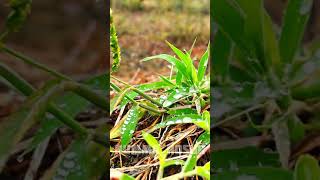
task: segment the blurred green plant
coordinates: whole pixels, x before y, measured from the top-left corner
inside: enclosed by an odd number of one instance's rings
[[[304,48],[301,42],[313,2],[312,0],[289,0],[285,13],[279,36],[269,15],[264,8],[262,0],[251,1],[247,0],[213,0],[211,4],[211,14],[217,29],[214,33],[214,41],[211,51],[213,56],[212,63],[213,78],[211,84],[214,90],[213,97],[213,129],[217,129],[227,124],[232,126],[234,121],[245,118],[248,122],[245,130],[250,131],[249,136],[271,135],[275,142],[279,162],[275,165],[266,164],[258,168],[253,164],[244,167],[238,162],[233,170],[218,167],[221,162],[213,161],[213,164],[217,164],[215,171],[216,179],[234,179],[248,176],[263,179],[292,179],[292,172],[284,169],[289,169],[289,163],[292,145],[302,142],[308,132],[313,130],[307,125],[315,123],[311,121],[307,123],[299,117],[299,113],[307,109],[309,113],[314,113],[309,108],[318,103],[320,90],[319,75],[319,58],[312,42]],[[245,151],[238,151],[234,160],[230,159],[233,163],[241,154],[252,155]],[[213,152],[212,156],[221,156],[222,150],[218,152]],[[264,118],[257,118],[258,111]],[[314,126],[314,130],[320,130]],[[214,138],[219,140],[218,135]],[[265,177],[261,177],[263,172]]]
[[[105,111],[110,110],[106,100],[107,93],[109,88],[105,82],[106,75],[101,75],[93,77],[83,82],[76,82],[69,77],[54,70],[21,53],[14,50],[5,45],[4,38],[11,32],[15,32],[22,28],[24,22],[31,8],[31,0],[11,0],[9,3],[12,10],[9,15],[6,21],[6,26],[1,36],[0,52],[5,55],[11,56],[15,59],[21,61],[34,67],[51,75],[55,79],[48,81],[41,89],[36,89],[23,78],[0,61],[0,71],[1,81],[18,91],[21,94],[27,97],[27,99],[20,109],[1,121],[0,126],[0,171],[3,170],[9,157],[15,153],[15,148],[17,144],[24,140],[27,132],[32,128],[36,130],[26,147],[23,150],[22,156],[29,152],[33,152],[34,156],[38,156],[37,152],[39,152],[45,142],[53,136],[58,128],[63,127],[69,127],[76,135],[75,139],[64,152],[59,155],[54,164],[43,176],[44,179],[60,178],[67,179],[99,179],[105,173],[107,165],[107,127],[103,126],[96,129],[90,129],[86,128],[74,119],[77,114],[92,105],[94,105]],[[34,171],[32,177],[26,174],[26,178],[33,178],[36,174]],[[33,159],[30,163],[34,164]]]

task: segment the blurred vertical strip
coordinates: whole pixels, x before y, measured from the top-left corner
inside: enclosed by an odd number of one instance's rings
[[[110,83],[110,43],[110,4],[110,0],[102,0],[100,1],[106,2],[104,10],[106,13],[106,35],[105,37],[106,41],[106,57],[107,65],[106,70],[107,68],[106,75],[106,80],[108,89],[106,89],[109,93],[107,93],[107,103],[110,104]],[[109,159],[108,161],[106,174],[109,175],[110,173],[110,148],[107,153],[106,158]],[[110,122],[110,113],[108,112],[107,114],[108,118],[107,116],[108,121],[107,122],[108,124],[107,129],[108,127],[108,132],[110,132],[112,125]],[[109,135],[107,138],[107,143],[109,147],[110,147]],[[106,177],[108,177],[107,175]]]
[[[214,21],[212,13],[213,5],[213,4],[212,0],[210,0],[210,11],[209,9],[210,15],[210,41],[212,45],[210,47],[210,55],[209,59],[210,71],[210,102],[211,106],[210,113],[210,161],[211,161],[210,168],[210,179],[212,179],[215,177],[212,177],[213,173],[214,165],[213,160],[212,162],[213,158],[212,154],[214,146],[213,137],[213,133],[215,132],[212,132],[213,128],[212,129],[213,125],[214,122],[212,118],[214,117],[213,114],[213,108],[215,108],[213,105],[214,100],[212,95],[213,93],[213,86],[212,82],[213,78],[213,58],[212,60],[213,55],[214,31]]]

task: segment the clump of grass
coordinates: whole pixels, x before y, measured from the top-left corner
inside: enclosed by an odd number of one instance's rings
[[[138,163],[147,166],[141,169],[133,164],[122,162],[122,153],[132,157],[136,152],[126,148],[131,147],[138,147],[146,144],[138,138],[141,137],[155,150],[159,165],[156,165],[158,171],[157,176],[153,175],[154,178],[160,179],[179,178],[191,176],[203,176],[205,179],[209,177],[210,163],[203,166],[196,166],[198,161],[208,149],[210,142],[210,112],[209,84],[210,80],[207,71],[210,44],[200,59],[198,67],[195,66],[192,57],[193,44],[190,50],[184,52],[167,41],[168,46],[172,49],[176,56],[165,54],[161,54],[145,58],[142,61],[144,62],[157,59],[161,59],[170,63],[172,72],[170,76],[159,76],[159,81],[133,86],[117,78],[112,76],[111,87],[116,94],[111,101],[111,116],[115,124],[111,131],[110,136],[112,142],[114,142],[112,148],[112,159],[111,166],[116,170],[132,169],[129,174],[133,176],[137,176],[134,172],[138,171],[139,177],[151,170],[152,164],[145,159],[151,159],[150,152],[145,152],[145,157]],[[183,163],[182,171],[167,177],[163,177],[163,172],[170,166],[182,166]],[[181,151],[175,152],[174,147],[178,144],[183,144],[190,147],[189,151]],[[191,155],[183,156],[185,155],[175,156],[180,153],[186,153]],[[122,88],[118,87],[114,82],[122,84]],[[156,134],[159,138],[158,140],[150,134]],[[155,94],[149,96],[149,92],[154,92]]]

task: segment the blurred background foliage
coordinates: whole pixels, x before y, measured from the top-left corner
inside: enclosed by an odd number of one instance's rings
[[[155,71],[160,74],[168,73],[169,69],[166,62],[160,62],[140,63],[139,61],[144,58],[153,55],[166,52],[171,53],[170,49],[165,42],[166,40],[174,44],[181,49],[189,49],[196,38],[197,40],[193,53],[199,59],[201,54],[205,51],[210,35],[210,29],[209,0],[201,0],[197,1],[187,0],[121,0],[123,1],[112,0],[111,5],[114,16],[114,21],[117,28],[118,36],[121,49],[123,62],[118,73],[114,74],[127,81],[136,78],[136,83],[141,83],[153,80],[158,76],[153,72]]]

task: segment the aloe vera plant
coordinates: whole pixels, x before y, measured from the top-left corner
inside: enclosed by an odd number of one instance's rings
[[[243,140],[229,140],[230,148],[234,150],[236,157],[230,158],[227,162],[237,162],[229,165],[233,167],[230,171],[227,167],[218,167],[226,158],[211,163],[216,165],[214,171],[217,179],[243,178],[274,179],[293,179],[293,173],[289,170],[297,157],[290,157],[293,151],[292,147],[304,141],[307,135],[318,128],[310,129],[308,124],[316,123],[316,119],[303,119],[301,114],[307,111],[312,114],[317,114],[317,112],[309,109],[319,102],[319,71],[317,49],[314,42],[304,45],[302,41],[306,25],[309,17],[313,2],[312,0],[289,0],[284,14],[282,26],[276,28],[265,8],[262,0],[251,1],[243,0],[212,0],[211,13],[215,27],[214,40],[211,50],[212,57],[212,71],[211,86],[213,90],[213,116],[212,129],[217,130],[232,127],[242,132]],[[241,159],[242,154],[251,155],[244,150],[248,146],[258,146],[264,143],[263,137],[274,142],[276,159],[277,164],[263,163],[257,167],[254,161]],[[213,160],[219,156],[225,156],[229,153],[225,148],[213,150],[212,156]],[[219,134],[215,133],[216,147],[219,147]],[[307,179],[307,175],[299,172],[299,179]],[[236,127],[239,122],[245,123],[244,127]],[[230,144],[239,144],[234,147]],[[264,153],[267,157],[270,153]],[[252,160],[256,157],[252,154]]]

